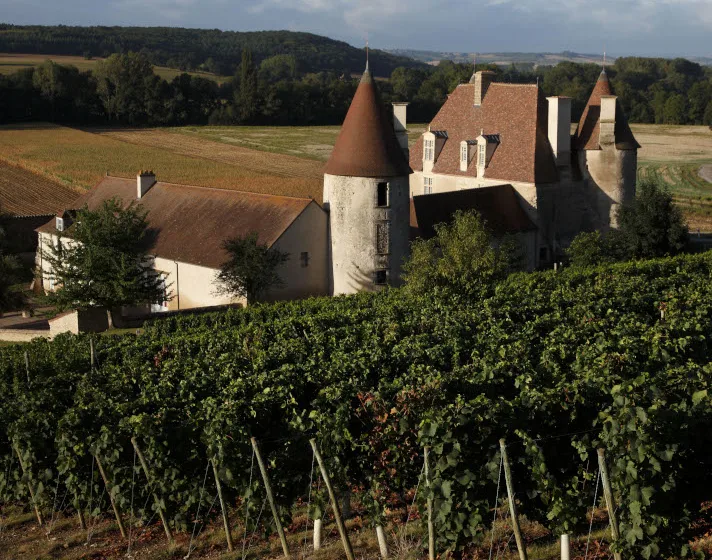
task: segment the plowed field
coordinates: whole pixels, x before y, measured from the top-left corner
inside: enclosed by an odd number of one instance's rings
[[[72,202],[79,196],[78,192],[68,187],[22,168],[0,161],[0,213],[18,216],[52,214],[71,206]]]
[[[68,186],[83,190],[95,185],[107,174],[120,177],[134,177],[140,169],[154,169],[160,181],[298,197],[312,197],[320,202],[322,194],[322,177],[315,172],[320,162],[289,158],[284,163],[279,160],[287,156],[237,148],[244,153],[230,152],[231,147],[217,144],[201,152],[196,145],[181,146],[185,141],[185,136],[176,134],[177,140],[169,133],[155,135],[150,139],[129,142],[107,134],[101,134],[44,123],[37,124],[0,126],[0,159],[22,167]],[[129,133],[138,136],[151,130]],[[218,154],[209,158],[213,152]]]

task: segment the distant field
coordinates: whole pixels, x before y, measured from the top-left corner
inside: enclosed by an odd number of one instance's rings
[[[0,125],[0,159],[24,168],[73,188],[84,189],[93,187],[107,172],[114,176],[133,177],[139,169],[153,169],[161,181],[295,196],[321,198],[322,190],[321,178],[305,175],[299,176],[285,172],[285,164],[272,154],[255,151],[251,152],[250,164],[246,166],[244,157],[231,162],[220,161],[203,157],[186,155],[184,148],[178,147],[173,151],[167,147],[128,142],[109,136],[50,124]],[[295,159],[295,166],[304,161]]]
[[[700,168],[706,164],[712,164],[712,131],[705,126],[630,125],[642,148],[639,152],[639,178],[653,177],[661,179],[668,185],[678,205],[683,209],[691,230],[712,231],[712,184],[700,176]]]
[[[30,54],[14,54],[0,53],[0,74],[9,74],[21,69],[34,67],[44,62],[49,59],[59,64],[76,66],[81,71],[93,70],[99,59],[92,59],[88,60],[79,56],[73,56]],[[154,72],[161,77],[169,81],[184,72],[179,70],[165,67],[154,66]],[[215,81],[221,83],[231,78],[230,77],[201,72],[187,72],[192,75],[204,77]]]
[[[27,215],[34,215],[53,214],[68,207],[79,195],[78,191],[22,168],[0,161],[0,213],[20,216]]]
[[[51,125],[0,126],[0,159],[18,165],[75,189],[83,189],[94,185],[108,172],[113,175],[131,177],[140,169],[153,168],[161,180],[173,182],[297,196],[310,196],[321,201],[323,164],[328,158],[340,129],[336,126],[316,127],[197,127],[146,129],[74,129]],[[657,176],[667,183],[685,214],[692,230],[712,231],[712,185],[699,175],[700,166],[712,163],[712,132],[706,127],[631,125],[642,147],[639,153],[639,177]],[[411,145],[424,130],[424,124],[411,124],[409,129]]]

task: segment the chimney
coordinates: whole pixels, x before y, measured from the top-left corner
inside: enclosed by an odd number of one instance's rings
[[[599,146],[610,145],[615,143],[615,130],[616,116],[617,96],[601,96],[600,117],[600,127]]]
[[[492,71],[477,71],[469,83],[474,83],[475,89],[475,94],[474,105],[480,107],[486,95],[488,89],[496,74]]]
[[[156,177],[154,171],[140,171],[137,177],[137,198],[141,199],[149,190],[156,182]]]
[[[407,107],[409,103],[405,102],[393,102],[393,114],[394,118],[393,120],[395,133],[400,146],[404,153],[407,161],[409,158],[409,154],[407,128]]]
[[[567,97],[548,97],[548,136],[554,155],[557,166],[564,166],[570,164],[571,136],[571,98]]]

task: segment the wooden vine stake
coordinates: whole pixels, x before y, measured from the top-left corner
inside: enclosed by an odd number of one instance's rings
[[[435,542],[433,516],[433,500],[431,492],[431,482],[429,460],[430,447],[424,447],[424,466],[426,487],[428,491],[427,504],[428,545],[428,550],[429,560],[435,560]]]
[[[263,480],[267,496],[273,516],[276,529],[282,545],[284,557],[289,560],[291,556],[284,532],[279,516],[266,467],[263,461],[256,438],[251,438],[251,442]]]
[[[505,439],[500,439],[500,448],[502,456],[502,461],[504,469],[509,504],[515,538],[519,554],[520,560],[527,560],[527,554],[521,532],[515,500],[515,494],[513,486],[512,476],[507,454]]]
[[[342,518],[338,500],[316,442],[315,439],[311,439],[310,443],[317,460],[323,479],[328,491],[332,505],[335,519],[345,552],[348,560],[355,560],[355,558],[351,543]]]
[[[211,462],[212,464],[217,491],[222,513],[228,549],[231,553],[234,549],[234,547],[231,534],[228,513],[224,500],[221,487],[217,465],[217,461],[214,457]]]
[[[386,537],[382,526],[378,525],[376,528],[376,532],[380,553],[383,560],[387,560],[389,558],[389,554],[388,549]]]
[[[605,499],[608,513],[611,531],[613,540],[616,541],[619,539],[619,533],[617,521],[615,514],[615,510],[616,510],[609,476],[605,460],[605,450],[601,448],[597,449],[598,459]],[[620,552],[614,552],[614,560],[621,560],[622,557]]]
[[[44,524],[44,520],[41,512],[37,504],[35,493],[30,480],[28,480],[27,484],[33,506],[35,511],[39,526],[42,527]],[[22,471],[24,475],[27,475],[26,467],[21,454],[19,447],[17,443],[15,443],[14,448],[17,455],[20,466]]]
[[[171,530],[169,526],[158,495],[154,490],[152,494],[168,540],[172,544],[174,540]],[[136,438],[132,436],[131,441],[138,457],[148,482],[151,487],[153,484],[153,480],[151,476],[145,459],[138,445]]]
[[[30,376],[29,355],[27,351],[24,352],[24,357],[26,369],[26,373],[28,386],[32,385],[31,384]]]
[[[79,522],[80,528],[82,531],[86,531],[87,529],[85,518],[82,510],[81,507],[78,497],[75,496],[75,507],[77,511],[77,514]]]
[[[126,539],[127,537],[124,525],[121,516],[120,511],[114,499],[111,489],[111,487],[98,455],[95,455],[94,457],[101,476],[104,482],[111,505],[115,515],[120,532],[123,538]]]

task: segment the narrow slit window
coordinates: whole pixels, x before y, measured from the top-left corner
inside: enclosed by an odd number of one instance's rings
[[[385,270],[377,270],[375,273],[375,284],[378,285],[383,285],[387,284],[387,271]]]
[[[387,207],[389,204],[389,187],[388,183],[380,182],[377,186],[377,207]]]
[[[307,268],[309,265],[310,256],[309,258],[309,252],[301,252],[300,259],[302,269],[303,268]]]

